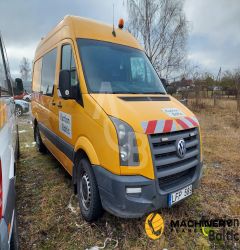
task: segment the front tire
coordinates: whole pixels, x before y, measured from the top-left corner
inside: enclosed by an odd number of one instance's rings
[[[40,134],[38,125],[36,125],[34,129],[34,137],[36,144],[36,146],[39,152],[44,153],[48,152],[47,151],[47,150],[45,146],[42,141],[41,136]]]
[[[78,171],[77,188],[80,210],[83,217],[86,221],[91,222],[96,220],[102,216],[103,210],[100,197],[97,183],[92,167],[90,163],[86,158],[82,158],[79,162]]]

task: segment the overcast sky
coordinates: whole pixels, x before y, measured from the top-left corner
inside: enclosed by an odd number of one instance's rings
[[[7,50],[12,74],[15,77],[19,75],[19,64],[24,55],[32,62],[36,47],[41,38],[57,24],[65,15],[69,14],[82,16],[106,22],[112,24],[112,11],[113,1],[115,4],[115,10],[116,22],[121,17],[127,18],[124,0],[103,0],[105,1],[94,0],[0,0],[0,29],[4,39]],[[195,64],[201,65],[202,68],[216,74],[221,65],[222,70],[233,69],[240,66],[240,0],[203,0],[199,1],[193,0],[186,0],[184,7],[187,19],[190,24],[190,34],[188,44],[188,58]]]

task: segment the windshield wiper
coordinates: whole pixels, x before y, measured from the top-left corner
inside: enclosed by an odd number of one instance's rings
[[[164,94],[165,95],[167,93],[163,92],[146,92],[143,94]]]

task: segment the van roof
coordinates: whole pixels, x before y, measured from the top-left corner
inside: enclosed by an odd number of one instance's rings
[[[112,26],[104,23],[89,19],[81,17],[75,16],[65,16],[63,20],[50,32],[42,39],[37,48],[35,57],[37,58],[43,53],[50,49],[54,46],[60,41],[67,38],[75,39],[76,38],[82,38],[91,39],[109,42],[120,44],[139,49],[143,50],[137,41],[128,31],[115,28],[116,34],[115,38],[112,33],[113,29]]]

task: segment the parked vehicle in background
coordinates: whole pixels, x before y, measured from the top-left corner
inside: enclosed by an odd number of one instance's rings
[[[24,101],[31,102],[32,96],[31,98],[31,94],[27,94],[29,95],[25,95],[23,98]]]
[[[19,87],[19,85],[23,86],[23,82],[22,79],[18,78],[16,78],[15,81],[14,88],[15,86],[14,91],[14,99],[16,100],[20,100],[24,99],[25,95],[26,96],[30,94],[25,90],[22,88],[20,91],[17,87],[16,89],[17,84]]]
[[[0,151],[0,249],[18,249],[18,240],[16,216],[15,197],[16,199],[15,188],[16,161],[19,156],[19,144],[18,129],[15,114],[15,105],[13,95],[13,88],[6,53],[1,36],[0,37],[0,144],[1,142]],[[17,90],[22,91],[22,86],[19,85]]]
[[[113,30],[112,26],[105,25],[88,19],[68,16],[52,31],[42,40],[37,49],[35,55],[33,77],[32,112],[34,120],[34,135],[38,149],[43,152],[48,149],[72,176],[73,183],[78,195],[81,213],[85,220],[90,221],[97,219],[102,213],[102,208],[117,216],[128,218],[141,217],[145,214],[163,207],[170,207],[192,194],[192,190],[198,187],[202,171],[202,164],[200,130],[198,121],[194,114],[178,101],[166,93],[162,83],[145,53],[137,41],[129,32],[119,29]]]
[[[18,115],[18,117],[23,115],[25,113],[29,112],[29,102],[22,100],[15,100],[15,112],[17,117]]]

